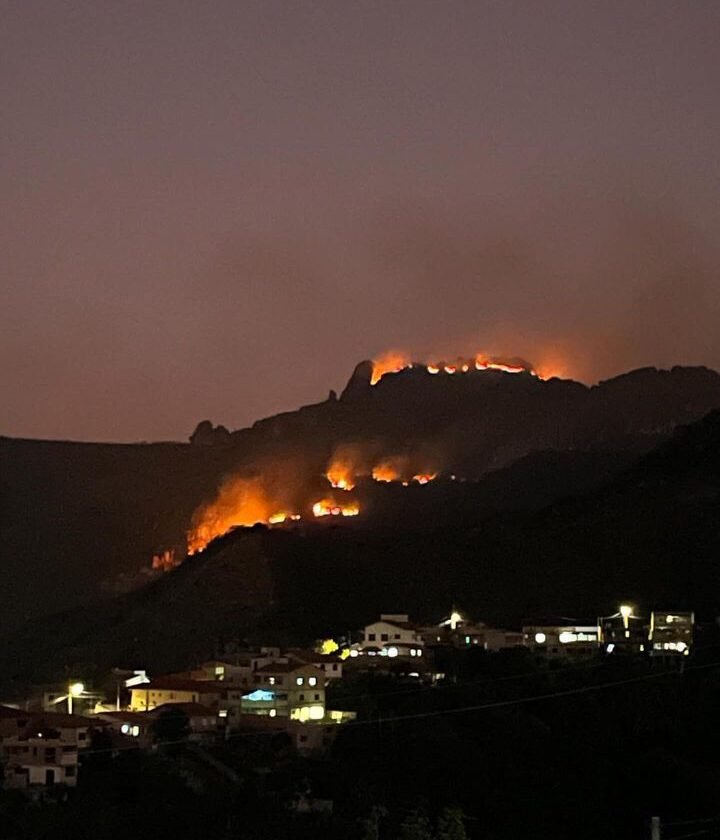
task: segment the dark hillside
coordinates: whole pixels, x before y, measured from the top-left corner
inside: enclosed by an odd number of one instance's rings
[[[0,628],[143,584],[152,577],[150,566],[154,553],[173,548],[181,557],[194,509],[213,498],[224,476],[241,473],[261,477],[272,468],[285,486],[296,486],[303,497],[327,486],[322,476],[336,448],[349,443],[374,457],[402,454],[446,478],[457,474],[458,488],[439,481],[436,488],[361,489],[368,506],[361,516],[369,529],[402,518],[406,526],[441,529],[455,516],[460,531],[498,511],[517,513],[542,507],[569,495],[591,490],[668,436],[680,424],[694,421],[720,404],[720,375],[704,368],[641,369],[590,388],[575,382],[489,371],[433,376],[420,366],[387,376],[371,387],[369,362],[360,364],[341,397],[266,419],[236,433],[202,423],[190,444],[115,445],[0,439],[0,567],[3,577],[3,608],[0,612]]]
[[[698,423],[677,431],[674,437],[601,488],[537,511],[483,517],[445,505],[433,528],[404,522],[402,517],[372,525],[361,519],[340,525],[310,524],[285,529],[238,529],[153,584],[115,600],[30,625],[10,641],[6,651],[24,651],[0,663],[0,672],[19,675],[59,673],[68,663],[93,661],[100,666],[127,665],[155,668],[209,654],[220,639],[241,638],[306,642],[316,637],[356,628],[380,611],[404,610],[421,620],[438,620],[455,601],[480,619],[518,626],[529,614],[590,615],[614,609],[620,600],[631,600],[642,611],[655,607],[695,609],[704,619],[717,615],[720,579],[720,412],[715,412]],[[443,487],[415,489],[443,494]],[[389,488],[388,503],[400,488]]]

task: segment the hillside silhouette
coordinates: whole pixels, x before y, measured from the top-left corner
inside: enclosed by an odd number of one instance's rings
[[[591,491],[668,437],[677,426],[695,421],[720,404],[720,375],[705,368],[641,369],[589,387],[567,380],[543,381],[529,375],[486,371],[454,376],[430,376],[424,368],[413,367],[370,384],[371,363],[360,363],[339,398],[332,392],[326,401],[259,421],[252,427],[232,432],[205,421],[191,437],[194,442],[122,445],[0,439],[0,546],[5,598],[0,625],[6,627],[144,586],[153,579],[152,556],[169,549],[182,558],[194,510],[213,497],[225,477],[240,474],[261,475],[272,469],[286,486],[297,484],[306,497],[328,487],[322,475],[338,446],[353,445],[380,453],[403,453],[431,465],[442,477],[424,488],[382,487],[368,479],[358,485],[364,512],[348,534],[398,529],[417,530],[450,528],[454,517],[462,521],[459,533],[467,533],[466,523],[484,523],[500,512],[510,516],[542,508],[570,495]],[[338,544],[347,538],[333,527]],[[549,554],[542,562],[555,563]]]

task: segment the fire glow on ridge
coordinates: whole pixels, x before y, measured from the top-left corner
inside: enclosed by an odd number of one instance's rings
[[[458,358],[452,361],[432,360],[422,364],[429,374],[443,374],[447,375],[466,374],[472,371],[498,371],[510,374],[525,373],[541,379],[545,378],[529,363],[520,359],[511,359],[483,354],[478,354],[470,358]],[[386,375],[396,373],[414,366],[408,354],[393,350],[380,355],[377,359],[373,360],[373,367],[370,381],[371,385],[375,385]]]

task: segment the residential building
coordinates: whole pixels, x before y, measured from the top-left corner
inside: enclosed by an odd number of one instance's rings
[[[371,655],[375,654],[384,655],[394,658],[399,656],[416,657],[423,655],[425,643],[419,628],[410,622],[408,614],[381,614],[379,620],[367,625],[364,629],[361,640],[355,648],[362,654]]]
[[[289,662],[271,662],[257,669],[253,676],[255,689],[243,695],[242,713],[284,717],[299,721],[322,720],[325,715],[325,671],[313,665],[294,660]]]
[[[692,650],[694,634],[694,612],[678,611],[673,612],[659,611],[652,611],[648,636],[650,655],[654,657],[677,656],[688,656]]]
[[[152,744],[152,722],[145,712],[134,712],[122,711],[100,711],[93,717],[106,725],[108,730],[116,736],[120,745],[132,743],[144,748]]]
[[[151,729],[161,715],[169,710],[180,710],[187,716],[190,733],[189,740],[194,741],[200,741],[205,740],[217,734],[219,726],[218,710],[198,703],[186,702],[170,703],[158,706],[148,712],[140,713],[145,717],[149,718]]]
[[[88,746],[91,721],[80,716],[49,712],[32,712],[0,706],[0,748],[5,766],[4,786],[11,788],[36,789],[61,784],[73,788],[77,783],[79,750]]]
[[[524,644],[534,652],[548,658],[560,658],[573,659],[591,656],[597,654],[599,645],[599,635],[598,626],[594,624],[549,623],[542,622],[523,627],[523,634]]]
[[[131,688],[130,711],[148,711],[167,703],[197,703],[218,710],[226,690],[226,685],[215,681],[182,679],[175,677],[159,677],[152,679],[148,682]]]
[[[647,629],[642,618],[634,614],[632,606],[624,604],[620,606],[618,612],[598,619],[598,631],[599,643],[606,654],[637,654],[645,651],[647,643]]]

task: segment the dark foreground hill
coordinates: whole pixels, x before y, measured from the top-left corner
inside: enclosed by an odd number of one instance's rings
[[[0,439],[0,569],[3,579],[3,608],[0,612],[0,630],[30,618],[87,603],[102,595],[130,589],[150,580],[152,554],[169,548],[182,555],[193,510],[213,496],[223,477],[237,473],[261,476],[271,467],[283,488],[299,485],[327,486],[322,476],[337,449],[349,444],[376,457],[401,454],[420,466],[468,480],[461,488],[421,488],[429,493],[398,495],[371,487],[361,490],[369,506],[347,538],[366,528],[369,534],[400,517],[411,532],[420,519],[424,527],[442,528],[453,513],[461,520],[458,533],[464,533],[466,521],[483,521],[498,510],[513,513],[537,509],[563,497],[595,487],[668,436],[680,424],[692,422],[720,404],[720,375],[704,368],[642,369],[589,388],[580,383],[489,371],[433,376],[419,366],[384,378],[375,386],[370,385],[370,363],[360,364],[340,397],[261,421],[250,428],[231,433],[202,423],[190,444],[111,445]]]
[[[541,511],[483,517],[446,505],[435,526],[409,527],[401,520],[370,527],[363,522],[327,527],[317,524],[284,530],[260,526],[231,533],[169,574],[132,594],[33,623],[9,640],[0,673],[19,679],[57,674],[67,667],[83,670],[88,662],[101,666],[171,668],[212,654],[217,644],[231,639],[304,641],[358,627],[380,611],[408,611],[421,620],[438,620],[454,602],[487,621],[515,625],[532,615],[553,613],[592,619],[599,612],[612,611],[620,600],[630,600],[643,612],[653,608],[695,609],[702,617],[715,617],[720,604],[720,412],[716,412],[683,430],[604,486],[583,496],[557,502]]]

